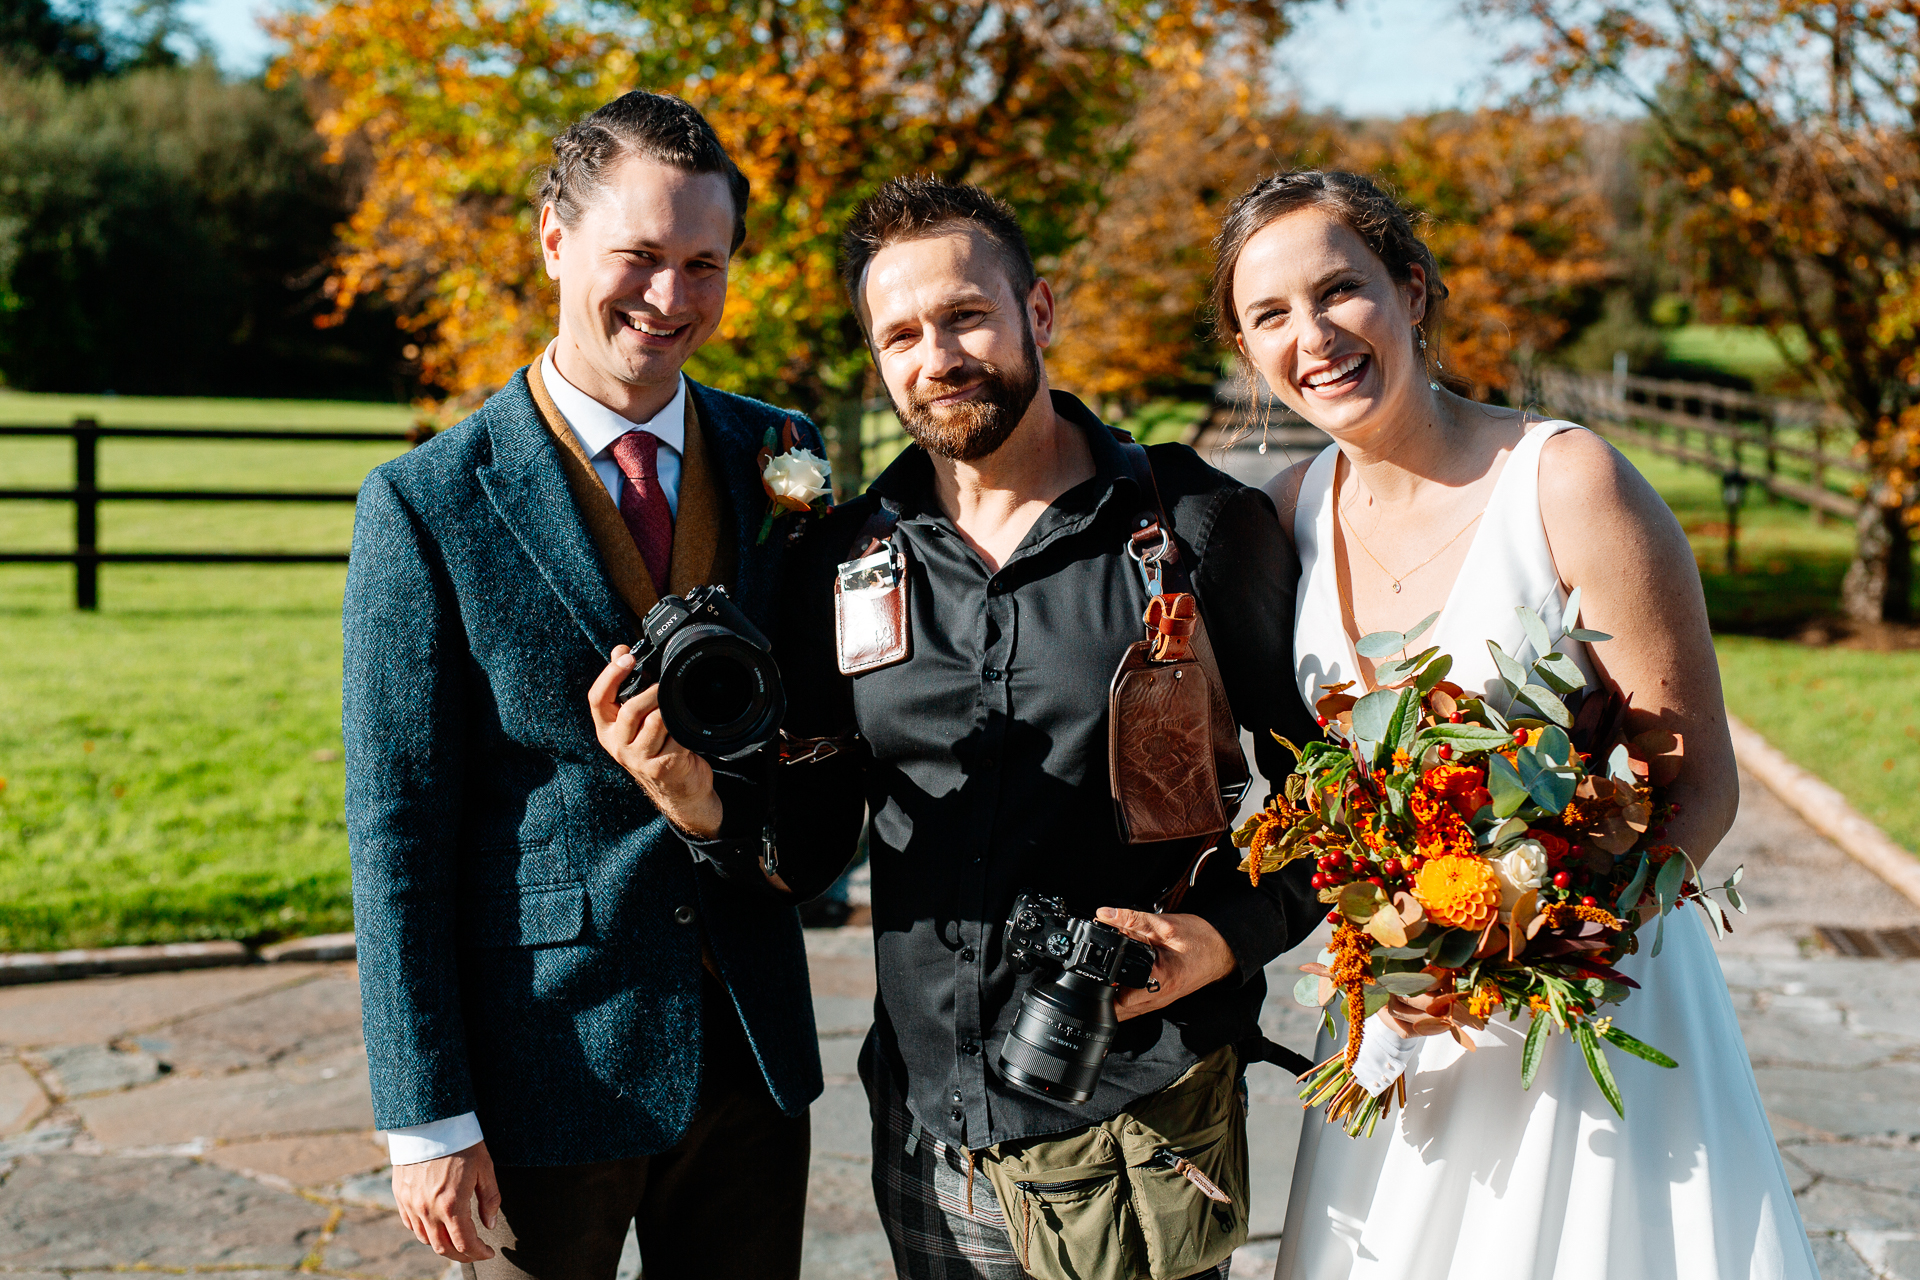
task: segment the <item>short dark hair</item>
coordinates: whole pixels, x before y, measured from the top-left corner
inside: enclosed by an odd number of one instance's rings
[[[1000,259],[1017,298],[1024,299],[1038,278],[1030,249],[1013,209],[1004,201],[973,185],[949,183],[929,175],[917,175],[889,180],[855,209],[841,237],[838,270],[849,296],[858,312],[858,290],[864,272],[877,252],[895,243],[932,237],[958,227],[976,231],[986,239]]]
[[[536,213],[551,202],[563,226],[574,227],[603,184],[606,173],[624,159],[638,155],[693,173],[716,173],[725,179],[736,211],[730,250],[737,251],[745,238],[745,220],[751,183],[732,160],[710,123],[693,106],[674,96],[633,90],[573,123],[553,139],[554,160],[541,177],[535,202]]]
[[[1224,345],[1232,347],[1240,326],[1231,288],[1239,256],[1253,235],[1280,218],[1304,208],[1318,208],[1329,212],[1350,228],[1385,265],[1391,278],[1403,283],[1411,279],[1411,266],[1419,266],[1424,274],[1427,298],[1420,328],[1433,330],[1448,292],[1433,256],[1415,230],[1413,217],[1386,191],[1366,176],[1342,171],[1298,170],[1264,177],[1233,201],[1213,242],[1215,260],[1210,285],[1210,303],[1216,334]]]

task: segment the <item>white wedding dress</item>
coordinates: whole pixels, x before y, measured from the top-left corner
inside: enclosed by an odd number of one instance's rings
[[[1728,992],[1696,907],[1668,917],[1662,955],[1650,959],[1651,933],[1619,967],[1642,985],[1614,1012],[1619,1026],[1678,1060],[1677,1069],[1661,1069],[1614,1048],[1607,1054],[1627,1107],[1620,1119],[1593,1084],[1579,1051],[1563,1033],[1551,1037],[1531,1091],[1519,1086],[1523,1027],[1500,1017],[1477,1034],[1471,1055],[1446,1036],[1424,1038],[1406,1075],[1407,1103],[1368,1138],[1350,1139],[1315,1110],[1305,1116],[1275,1280],[1817,1280],[1817,1269],[1761,1103]],[[1549,421],[1527,432],[1509,455],[1442,615],[1419,646],[1438,645],[1455,659],[1450,679],[1479,692],[1497,675],[1486,640],[1529,663],[1534,657],[1513,609],[1531,605],[1558,637],[1565,598],[1538,513],[1538,462],[1544,439],[1574,424]],[[1294,530],[1303,567],[1295,622],[1298,687],[1311,706],[1321,684],[1360,678],[1342,616],[1331,548],[1336,446],[1313,462],[1299,495]],[[1323,1031],[1316,1061],[1335,1049]]]

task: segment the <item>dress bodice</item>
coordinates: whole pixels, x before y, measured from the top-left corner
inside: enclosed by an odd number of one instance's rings
[[[1416,650],[1435,645],[1454,659],[1448,678],[1476,696],[1489,694],[1499,673],[1486,644],[1490,639],[1524,665],[1539,657],[1527,639],[1515,607],[1533,607],[1556,641],[1573,620],[1562,618],[1568,594],[1551,553],[1540,514],[1538,476],[1540,456],[1545,440],[1577,424],[1552,420],[1534,425],[1509,452],[1438,621],[1415,643]],[[1295,624],[1296,684],[1310,708],[1322,694],[1319,686],[1362,679],[1351,636],[1345,632],[1333,546],[1338,445],[1329,445],[1312,463],[1301,485],[1292,529],[1302,565]],[[1586,644],[1570,640],[1560,646],[1594,685],[1594,670]],[[1494,706],[1505,711],[1505,696],[1489,696]]]

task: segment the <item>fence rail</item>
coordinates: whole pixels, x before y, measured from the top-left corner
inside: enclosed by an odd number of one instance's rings
[[[1819,402],[1758,395],[1712,385],[1615,374],[1611,376],[1542,369],[1536,372],[1536,399],[1547,412],[1587,425],[1618,442],[1635,445],[1686,464],[1725,474],[1737,472],[1774,495],[1805,506],[1817,513],[1853,520],[1860,508],[1851,480],[1868,475],[1868,468],[1852,454],[1854,434],[1849,420],[1838,410]]]
[[[55,563],[75,566],[75,608],[92,611],[98,607],[98,567],[103,564],[331,564],[348,562],[347,552],[189,551],[104,551],[98,548],[98,507],[104,501],[353,503],[358,493],[334,490],[216,490],[101,488],[98,483],[98,443],[105,438],[121,439],[325,443],[420,443],[431,436],[431,430],[385,431],[299,431],[269,428],[121,427],[100,425],[94,418],[80,418],[67,425],[0,425],[0,437],[68,437],[74,442],[74,484],[65,488],[0,487],[0,501],[70,501],[74,507],[74,548],[70,551],[0,551],[0,563]]]

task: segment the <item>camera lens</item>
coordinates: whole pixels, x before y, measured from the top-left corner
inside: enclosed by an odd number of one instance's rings
[[[659,683],[660,710],[666,729],[677,742],[703,755],[729,760],[751,752],[773,737],[785,712],[785,699],[777,668],[768,654],[725,627],[707,625],[686,628],[672,635],[662,659]]]
[[[1000,1065],[1006,1081],[1021,1089],[1078,1106],[1093,1097],[1105,1057],[1118,1031],[1113,988],[1097,979],[1068,970],[1048,981],[1035,984],[1023,999],[1018,1017],[1001,1048]]]

